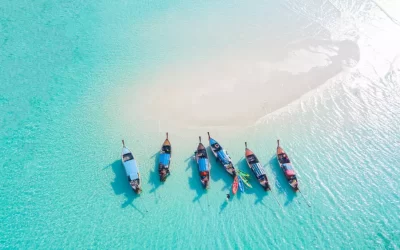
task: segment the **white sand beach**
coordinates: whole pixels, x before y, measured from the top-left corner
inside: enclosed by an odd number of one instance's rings
[[[257,55],[254,51],[243,55],[237,54],[232,58],[231,53],[204,61],[184,63],[172,66],[167,66],[150,79],[154,82],[147,82],[139,88],[126,89],[120,101],[132,108],[132,120],[135,116],[154,123],[160,123],[164,130],[172,131],[187,128],[223,127],[225,129],[231,127],[245,127],[253,124],[259,119],[267,114],[277,110],[294,101],[338,74],[346,67],[355,65],[359,59],[359,53],[357,45],[350,41],[335,42],[324,40],[306,39],[287,46],[287,54],[281,61],[271,62],[261,55]]]

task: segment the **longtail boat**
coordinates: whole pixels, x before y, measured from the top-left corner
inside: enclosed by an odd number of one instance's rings
[[[212,151],[214,155],[217,159],[224,167],[227,172],[232,176],[235,177],[236,175],[236,171],[234,167],[231,159],[226,150],[214,139],[210,137],[210,133],[208,132],[209,143]]]
[[[210,177],[210,165],[206,149],[202,143],[201,142],[201,138],[199,135],[199,144],[196,151],[195,152],[195,159],[197,163],[199,173],[200,177],[200,180],[204,188],[208,188],[209,187]]]
[[[124,140],[122,140],[123,147],[121,157],[123,166],[124,166],[128,179],[128,181],[130,185],[135,193],[140,194],[141,190],[141,180],[137,163],[132,153],[125,145]]]
[[[267,176],[264,168],[263,168],[255,154],[247,147],[247,142],[245,142],[245,155],[246,161],[249,167],[252,171],[260,184],[266,191],[271,190]]]
[[[299,191],[298,185],[298,181],[292,164],[289,158],[286,153],[280,145],[280,141],[278,139],[277,141],[277,157],[280,167],[283,171],[286,178],[288,182],[295,192]]]
[[[169,170],[172,153],[171,143],[170,142],[168,138],[168,133],[166,133],[166,138],[161,148],[159,158],[159,164],[158,168],[160,179],[160,181],[164,182],[169,174],[170,174],[170,170]]]

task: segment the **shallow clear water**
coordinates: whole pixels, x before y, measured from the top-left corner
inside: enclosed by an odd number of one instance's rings
[[[0,8],[0,165],[0,248],[39,248],[232,249],[290,249],[294,248],[347,249],[399,249],[400,215],[399,183],[400,145],[399,125],[400,109],[400,47],[400,5],[390,1],[289,1],[246,4],[228,2],[187,4],[179,1],[141,3],[96,1],[91,3],[55,1],[3,2]],[[263,163],[273,185],[273,192],[267,194],[252,180],[253,188],[225,203],[232,180],[212,158],[211,187],[206,193],[202,190],[192,157],[199,134],[205,138],[208,130],[229,152],[239,168],[249,172],[243,158],[245,140]],[[138,198],[131,192],[119,159],[122,137],[138,159],[143,179],[143,192]],[[310,209],[303,198],[290,190],[274,158],[277,137],[291,157],[298,175],[302,192],[311,205]],[[157,154],[167,130],[173,147],[172,174],[164,184],[159,183],[156,171]],[[216,86],[221,88],[220,105],[202,106],[212,98]],[[200,96],[194,95],[201,83],[205,82]],[[158,112],[163,107],[173,118]],[[192,86],[188,80],[202,79]],[[172,92],[184,88],[182,96]],[[160,92],[170,86],[173,91]],[[274,199],[275,194],[283,209]]]

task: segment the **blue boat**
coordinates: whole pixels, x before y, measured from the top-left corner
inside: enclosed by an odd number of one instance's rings
[[[255,154],[249,149],[247,147],[247,142],[245,142],[245,157],[248,165],[256,177],[261,186],[263,187],[265,191],[271,190],[267,176],[264,168],[263,168]]]
[[[227,172],[232,176],[235,177],[236,175],[236,171],[234,167],[231,159],[226,150],[214,139],[210,137],[210,133],[208,131],[209,143],[212,151],[214,155],[217,159],[224,167]]]
[[[244,183],[241,177],[240,176],[239,174],[238,177],[238,182],[239,180],[238,184],[239,190],[242,192],[244,192]]]
[[[138,166],[136,161],[132,153],[125,145],[124,140],[122,140],[123,147],[121,157],[123,166],[124,166],[128,179],[128,181],[130,185],[135,193],[140,194],[142,190],[141,189],[141,180]]]
[[[170,164],[172,153],[171,143],[170,142],[168,138],[168,133],[166,133],[166,138],[163,144],[162,145],[159,156],[159,164],[158,168],[160,179],[160,181],[164,182],[166,179],[169,174],[170,176]]]
[[[195,159],[197,164],[200,177],[200,180],[204,188],[208,188],[209,187],[210,177],[210,165],[207,152],[205,147],[204,146],[201,142],[201,137],[199,137],[199,144],[196,151],[195,152]]]

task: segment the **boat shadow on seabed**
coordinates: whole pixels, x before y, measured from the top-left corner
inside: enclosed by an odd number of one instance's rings
[[[275,178],[275,182],[272,188],[276,188],[275,189],[279,195],[280,194],[284,193],[286,195],[287,199],[287,200],[284,204],[284,206],[286,206],[293,202],[295,197],[296,197],[296,194],[291,187],[285,177],[284,174],[279,165],[276,156],[272,156],[269,162],[269,164],[271,167],[273,174]]]
[[[159,157],[160,153],[159,151],[155,153],[151,158],[154,158],[154,165],[155,167],[151,170],[150,175],[148,182],[152,187],[152,189],[148,192],[152,193],[155,193],[159,187],[160,187],[163,182],[160,181],[159,172],[158,173]]]
[[[126,174],[125,170],[121,162],[121,160],[117,160],[111,164],[112,169],[113,173],[114,171],[115,177],[114,181],[110,183],[113,190],[116,195],[124,195],[126,199],[124,203],[122,205],[121,203],[121,208],[125,208],[130,205],[141,214],[144,215],[144,213],[133,204],[133,202],[138,196],[138,195],[134,193],[134,192],[129,184]]]

